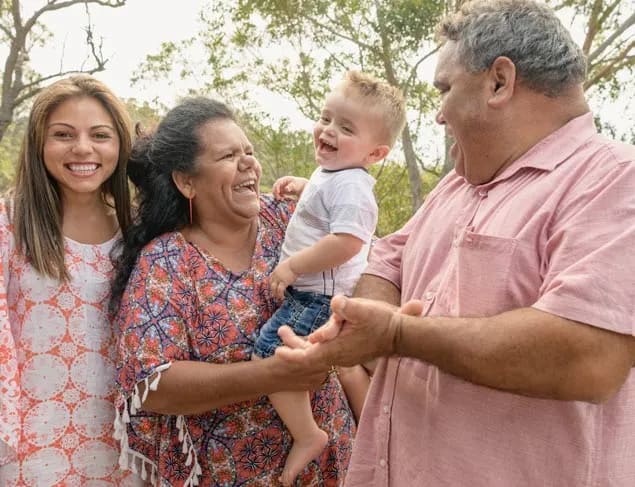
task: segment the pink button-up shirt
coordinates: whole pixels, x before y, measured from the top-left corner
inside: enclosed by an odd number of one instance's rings
[[[388,279],[401,289],[403,300],[422,298],[429,316],[487,316],[522,307],[531,307],[626,335],[635,335],[635,147],[608,141],[596,133],[591,114],[584,114],[544,139],[489,183],[474,187],[452,172],[431,193],[418,213],[400,231],[377,242],[367,272]],[[395,358],[379,362],[361,421],[347,479],[346,486],[533,487],[635,486],[635,368],[617,394],[603,404],[529,398],[472,384],[415,359]]]

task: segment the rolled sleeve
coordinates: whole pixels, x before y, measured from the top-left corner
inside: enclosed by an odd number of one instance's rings
[[[565,203],[554,221],[553,230],[547,243],[546,273],[540,293],[540,297],[533,307],[573,320],[620,333],[635,335],[635,280],[633,272],[635,265],[635,164],[629,161],[615,164],[612,170],[603,172],[601,176],[589,175],[587,184],[578,191]]]
[[[123,394],[130,394],[137,383],[154,374],[157,367],[173,361],[189,359],[189,337],[187,331],[187,322],[197,316],[192,301],[193,292],[181,278],[185,264],[181,258],[181,254],[171,239],[158,239],[143,251],[132,274],[127,288],[123,297],[117,320],[120,332],[118,351],[118,381]]]

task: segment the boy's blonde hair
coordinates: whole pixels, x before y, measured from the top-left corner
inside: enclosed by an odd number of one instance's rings
[[[369,74],[359,71],[351,70],[346,73],[343,80],[338,86],[346,95],[351,95],[367,103],[369,107],[379,112],[384,123],[384,142],[392,148],[403,129],[406,122],[406,113],[405,100],[400,89]]]

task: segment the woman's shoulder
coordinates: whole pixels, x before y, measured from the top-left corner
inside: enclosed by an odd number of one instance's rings
[[[10,226],[13,218],[14,201],[11,196],[4,195],[0,195],[0,225],[3,229]]]
[[[262,194],[260,197],[260,202],[261,206],[260,211],[260,216],[262,221],[271,226],[284,232],[295,209],[297,201],[289,199],[277,199],[271,194]]]
[[[0,244],[3,250],[4,251],[9,243],[13,241],[13,213],[14,203],[12,198],[7,196],[0,196]]]
[[[185,249],[186,245],[185,239],[179,231],[173,231],[171,232],[165,233],[154,238],[143,247],[139,255],[139,259],[147,259],[154,260],[157,258],[167,255],[177,255]]]

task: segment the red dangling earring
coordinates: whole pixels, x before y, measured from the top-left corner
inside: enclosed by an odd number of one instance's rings
[[[191,226],[193,223],[193,208],[192,203],[193,197],[190,197],[188,198],[189,202],[189,222]]]

